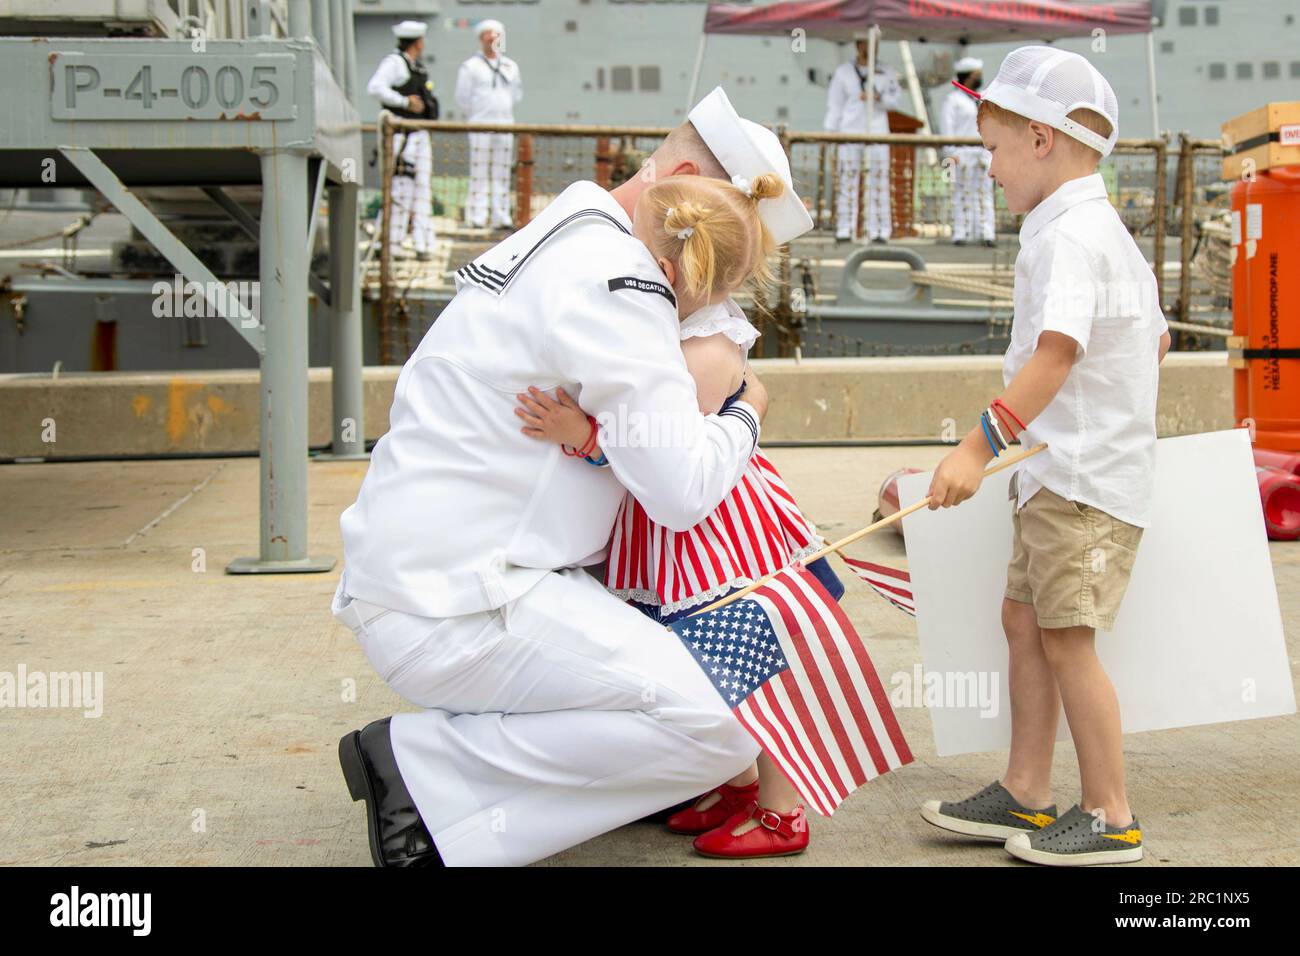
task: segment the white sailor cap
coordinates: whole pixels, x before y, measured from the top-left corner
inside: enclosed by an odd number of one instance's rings
[[[729,176],[751,180],[762,173],[777,173],[787,186],[780,196],[758,201],[759,214],[778,245],[785,244],[811,229],[813,224],[810,214],[795,191],[788,159],[778,137],[769,129],[739,116],[723,90],[719,85],[689,112],[687,117]]]
[[[411,39],[424,38],[427,32],[427,23],[421,21],[407,20],[397,24],[392,27],[392,31],[395,37],[399,39]]]
[[[958,74],[971,72],[983,69],[983,60],[972,56],[966,56],[956,61],[954,68],[954,72]]]
[[[500,21],[493,19],[486,19],[479,22],[476,26],[476,36],[482,36],[487,30],[493,30],[500,34],[504,34],[505,30],[504,26]]]
[[[872,30],[857,30],[852,35],[852,39],[855,41],[869,41],[872,35]]]

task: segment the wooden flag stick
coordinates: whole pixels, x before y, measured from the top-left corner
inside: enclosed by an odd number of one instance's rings
[[[805,566],[864,537],[901,520],[906,516],[929,505],[931,501],[931,496],[927,496],[914,504],[851,534],[840,540],[828,545],[802,560]],[[704,613],[724,606],[748,594],[764,584],[781,571],[777,571],[767,575],[755,582],[693,613]],[[1041,443],[1033,447],[1022,451],[986,470],[980,482],[991,475],[1014,465],[1043,450],[1047,447],[1046,443]]]

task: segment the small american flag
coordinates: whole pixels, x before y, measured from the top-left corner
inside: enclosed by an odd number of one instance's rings
[[[670,625],[746,729],[796,786],[809,807],[827,816],[858,786],[913,759],[880,681],[862,643],[844,613],[809,571],[789,567],[743,598],[715,610],[695,615]]]
[[[873,590],[901,610],[915,618],[916,612],[909,574],[904,571],[848,557],[840,553],[841,559]]]

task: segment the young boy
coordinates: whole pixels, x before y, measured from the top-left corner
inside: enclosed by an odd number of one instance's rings
[[[1115,145],[1119,128],[1116,97],[1105,79],[1082,55],[1034,45],[1010,53],[979,103],[978,122],[983,145],[993,154],[989,174],[1002,188],[1010,211],[1024,214],[1015,274],[1013,329],[1004,362],[1004,391],[936,471],[930,489],[934,508],[955,506],[976,492],[986,464],[1017,434],[1024,446],[1046,442],[1048,449],[1028,459],[1010,485],[1015,507],[1013,552],[1001,614],[1008,645],[1012,735],[1008,769],[1002,780],[959,802],[928,801],[921,809],[926,821],[952,832],[1001,839],[1011,855],[1034,862],[1068,866],[1140,860],[1142,832],[1126,798],[1117,696],[1095,653],[1095,630],[1113,628],[1143,530],[1150,524],[1158,366],[1169,346],[1168,326],[1159,308],[1152,271],[1111,205],[1097,166]],[[1050,792],[1050,770],[1061,705],[1078,754],[1082,793],[1081,802],[1059,817]]]

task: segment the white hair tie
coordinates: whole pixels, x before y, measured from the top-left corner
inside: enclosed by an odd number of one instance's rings
[[[752,184],[748,178],[736,175],[731,177],[732,184],[742,191],[745,195],[752,198],[753,194]]]
[[[675,234],[678,240],[684,241],[694,234],[694,228],[689,226],[682,229]],[[675,207],[670,207],[666,212],[666,218],[672,218],[676,211]]]

